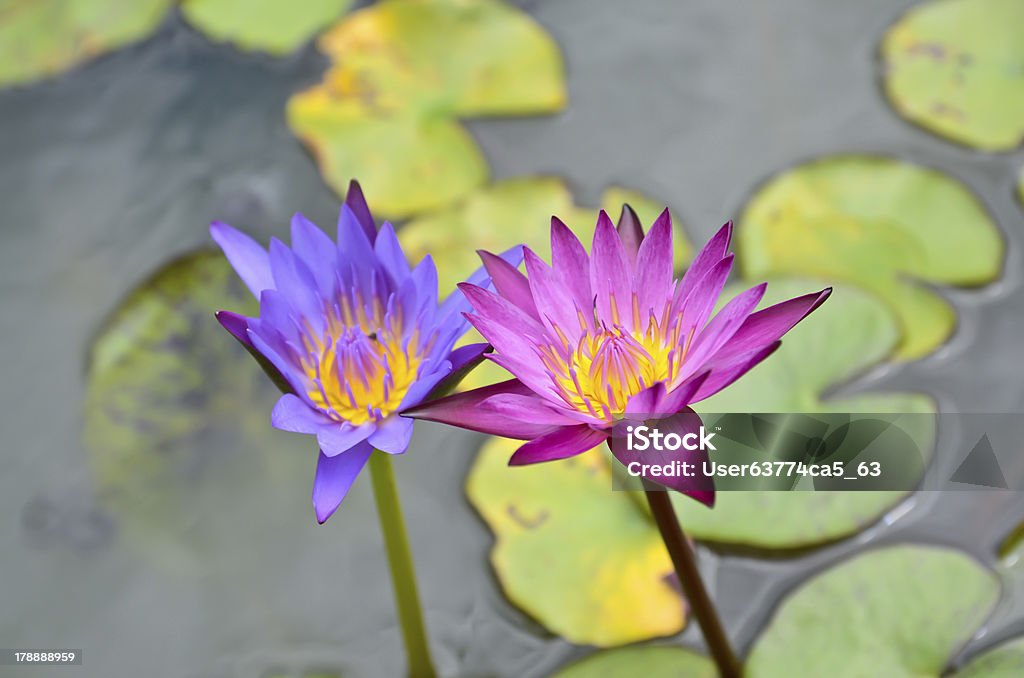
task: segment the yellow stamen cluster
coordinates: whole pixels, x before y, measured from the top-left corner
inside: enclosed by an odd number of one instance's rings
[[[665,382],[669,390],[674,386],[693,336],[692,328],[687,334],[683,343],[682,328],[678,322],[670,322],[667,308],[659,319],[651,312],[646,323],[642,323],[634,294],[632,328],[620,324],[615,299],[611,299],[612,325],[587,324],[580,316],[581,337],[573,344],[560,329],[554,328],[562,343],[541,347],[541,357],[552,378],[558,393],[570,406],[607,422],[623,415],[630,397],[659,382]]]
[[[327,310],[327,328],[322,338],[311,331],[304,332],[303,341],[306,355],[301,358],[301,363],[310,384],[307,394],[313,403],[335,420],[348,422],[356,426],[386,417],[396,411],[409,388],[415,382],[422,356],[419,338],[415,332],[407,341],[403,341],[403,326],[401,314],[397,309],[388,317],[379,299],[365,305],[357,292],[351,299],[343,296],[335,307]]]

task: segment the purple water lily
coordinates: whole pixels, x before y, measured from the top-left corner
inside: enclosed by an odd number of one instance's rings
[[[526,441],[509,460],[513,466],[577,456],[609,439],[617,425],[624,421],[659,419],[662,432],[692,433],[701,422],[688,406],[725,388],[776,350],[781,337],[828,298],[831,288],[789,300],[755,312],[767,285],[760,284],[736,296],[711,317],[734,262],[729,246],[733,226],[729,222],[705,245],[681,280],[674,279],[671,217],[666,209],[645,236],[636,215],[626,207],[617,228],[604,211],[600,213],[589,256],[576,236],[557,217],[551,220],[551,267],[525,247],[526,276],[495,254],[480,253],[498,293],[467,283],[459,285],[475,311],[468,319],[496,349],[487,357],[513,374],[516,379],[409,408],[407,415]],[[651,478],[710,505],[714,502],[714,489],[683,479]],[[623,463],[631,460],[614,445],[612,450]]]
[[[443,389],[479,360],[488,346],[484,343],[452,348],[469,327],[463,313],[470,309],[463,292],[456,290],[439,305],[436,267],[429,255],[411,270],[390,223],[377,230],[358,183],[352,182],[339,217],[337,243],[299,213],[291,221],[292,248],[273,238],[268,251],[245,234],[223,223],[213,223],[210,232],[242,280],[260,301],[259,318],[248,318],[223,310],[216,314],[222,325],[256,357],[284,392],[270,416],[274,428],[316,436],[320,449],[312,495],[317,520],[322,524],[337,508],[375,449],[392,455],[406,452],[414,422],[398,413],[423,401],[433,391]],[[518,247],[501,255],[505,266],[518,266],[523,255]],[[469,279],[474,291],[491,284],[483,268]]]

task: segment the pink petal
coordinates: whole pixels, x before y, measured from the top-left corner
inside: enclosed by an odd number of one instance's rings
[[[536,320],[540,319],[535,306],[529,284],[525,276],[513,266],[503,259],[489,252],[481,250],[478,253],[486,270],[490,277],[498,294],[506,299]]]
[[[714,481],[702,473],[703,465],[709,458],[707,449],[656,450],[652,447],[642,450],[636,449],[630,450],[627,441],[628,428],[620,424],[615,429],[609,446],[617,460],[629,469],[632,463],[642,479],[680,492],[710,506],[714,503]],[[702,423],[699,416],[689,408],[670,417],[650,421],[646,424],[664,434],[674,433],[681,437],[690,435],[695,445],[699,439]],[[689,476],[680,473],[674,476],[656,474],[644,466],[672,467],[677,461],[692,464]]]
[[[459,393],[415,406],[402,412],[403,416],[442,423],[484,433],[518,439],[532,439],[552,431],[553,427],[549,425],[535,424],[508,416],[483,406],[484,401],[496,395],[507,394],[527,396],[532,395],[532,391],[516,378],[507,381],[462,393]]]
[[[774,352],[781,345],[781,341],[777,341],[738,358],[733,358],[731,362],[719,363],[717,356],[715,360],[708,366],[710,370],[707,378],[689,402],[697,402],[711,396],[730,385]]]
[[[629,308],[632,291],[632,268],[622,243],[607,213],[602,210],[599,216],[592,244],[590,274],[592,291],[596,298],[598,319],[611,326],[614,322],[613,318],[618,317],[621,324],[631,328],[632,322],[632,314]],[[612,302],[613,298],[617,308],[614,316],[612,312]]]
[[[679,286],[685,296],[689,289],[705,276],[711,268],[727,255],[733,228],[732,221],[729,221],[714,235],[697,255],[686,272]]]
[[[557,217],[552,217],[550,235],[552,254],[552,268],[560,272],[569,288],[578,308],[584,311],[585,318],[592,317],[593,298],[589,278],[590,263],[589,258],[583,245],[572,231]]]
[[[622,208],[616,229],[631,264],[635,266],[639,249],[644,238],[644,231],[639,219],[635,212],[628,204],[624,204]]]
[[[673,238],[671,218],[666,208],[654,223],[640,246],[636,262],[636,291],[639,301],[640,318],[646,319],[650,309],[654,309],[656,315],[669,303],[674,280],[673,263]]]
[[[512,456],[509,461],[509,466],[516,466],[556,460],[571,457],[589,450],[603,442],[608,438],[608,433],[601,431],[597,431],[586,425],[578,425],[559,428],[545,435],[536,438],[520,447]]]

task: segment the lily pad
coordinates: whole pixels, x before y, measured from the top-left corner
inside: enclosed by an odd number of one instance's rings
[[[906,360],[919,358],[934,350],[950,336],[956,323],[955,309],[926,285],[978,286],[995,280],[1001,271],[1004,244],[997,226],[973,194],[957,180],[937,171],[882,156],[831,156],[796,167],[771,179],[752,196],[739,219],[738,254],[743,277],[756,280],[770,275],[813,276],[831,283],[853,283],[872,293],[895,313],[902,335],[895,357]]]
[[[902,427],[911,435],[923,462],[929,461],[934,449],[935,424],[929,415],[935,411],[932,398],[916,393],[873,393],[824,399],[822,394],[874,366],[890,353],[900,337],[891,315],[879,301],[852,286],[840,286],[819,310],[784,336],[781,349],[723,391],[695,406],[702,413],[897,413],[910,415]],[[874,522],[911,492],[907,491],[726,491],[717,493],[715,508],[709,509],[678,495],[673,497],[682,524],[695,539],[768,548],[800,548],[845,537]],[[814,281],[772,279],[762,306],[813,291]],[[745,286],[732,286],[722,296],[726,300]]]
[[[345,12],[353,0],[304,0],[295,4],[276,0],[183,0],[181,7],[184,17],[194,26],[215,41],[232,43],[242,50],[265,52],[274,55],[285,55],[300,47]]]
[[[438,265],[440,290],[451,290],[481,265],[477,249],[499,252],[521,243],[531,247],[544,259],[550,261],[550,219],[557,215],[570,226],[588,248],[596,223],[598,210],[575,206],[571,193],[563,180],[555,177],[521,177],[501,181],[475,192],[452,207],[417,218],[407,223],[398,233],[406,255],[414,262],[429,253]],[[663,204],[629,189],[610,187],[602,194],[601,207],[616,218],[625,202],[632,206],[645,226],[649,226],[664,208]],[[460,383],[459,390],[466,390],[509,379],[508,372],[486,360]],[[674,240],[676,266],[682,268],[689,259],[691,250],[677,219],[673,219],[677,227]],[[484,341],[474,330],[463,342]]]
[[[1024,23],[1024,4],[1017,0],[934,0],[915,6],[886,32],[881,45],[885,91],[894,108],[904,117],[932,132],[962,144],[987,151],[1008,151],[1024,141],[1024,43],[1021,39],[1021,27]]]
[[[634,678],[639,675],[648,678],[715,678],[719,675],[716,667],[707,657],[680,647],[651,646],[623,648],[596,653],[559,671],[553,678]]]
[[[954,678],[1018,678],[1024,674],[1024,639],[1016,639],[997,646],[973,658],[961,669],[950,675]]]
[[[878,676],[916,678],[942,675],[951,657],[968,641],[993,608],[1000,592],[996,576],[972,558],[956,550],[922,545],[903,545],[867,551],[812,578],[783,601],[754,645],[748,659],[745,675],[755,678],[793,677],[795,667],[799,667],[798,675],[846,677]]]
[[[185,559],[191,550],[228,527],[234,538],[250,530],[269,529],[265,521],[258,529],[248,517],[263,512],[256,505],[280,500],[282,505],[309,504],[306,492],[314,462],[313,453],[289,455],[287,448],[295,445],[288,436],[278,436],[269,431],[269,412],[278,393],[242,347],[216,322],[212,312],[223,307],[253,314],[256,304],[221,254],[206,251],[186,256],[164,267],[125,299],[94,340],[89,358],[84,409],[83,443],[91,465],[98,498],[132,536]],[[281,499],[257,495],[281,487]]]
[[[485,183],[489,172],[478,147],[456,119],[495,115],[527,115],[559,111],[566,103],[563,63],[556,43],[530,16],[498,0],[385,0],[350,15],[318,39],[320,47],[334,62],[321,83],[292,97],[286,114],[292,130],[312,151],[328,184],[341,194],[351,177],[358,176],[378,215],[396,218],[443,207]]]
[[[625,492],[611,492],[611,468],[598,448],[568,460],[509,469],[508,458],[522,442],[495,438],[484,445],[466,483],[469,498],[497,537],[490,559],[509,599],[554,633],[574,643],[607,647],[680,632],[685,622],[684,603],[675,586],[671,562],[652,521]]]
[[[0,6],[0,86],[25,83],[54,75],[106,52],[112,51],[147,37],[159,26],[175,0],[19,0],[9,0]]]

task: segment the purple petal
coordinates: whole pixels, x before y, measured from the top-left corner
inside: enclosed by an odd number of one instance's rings
[[[481,250],[478,253],[497,293],[537,320],[540,320],[532,295],[528,280],[519,270],[503,259],[489,252]]]
[[[330,457],[343,453],[359,443],[363,442],[374,432],[376,427],[373,423],[367,423],[360,426],[354,426],[348,423],[333,423],[322,427],[317,432],[317,439],[322,452]]]
[[[332,420],[324,414],[312,408],[300,398],[292,394],[285,394],[278,401],[274,407],[271,416],[271,422],[274,427],[281,430],[306,434],[317,434],[320,429],[333,424]]]
[[[641,317],[646,318],[650,309],[655,309],[656,313],[669,303],[674,281],[673,262],[673,238],[671,218],[666,208],[654,223],[640,246],[636,261],[636,277],[637,281],[636,292],[638,296]]]
[[[709,365],[710,371],[707,378],[689,402],[697,402],[711,396],[730,385],[743,375],[777,350],[782,341],[776,341],[771,344],[756,350],[742,357],[734,358],[732,362],[716,365],[718,357]]]
[[[277,290],[287,300],[289,305],[307,322],[319,336],[325,329],[322,298],[319,294],[316,281],[308,267],[288,249],[286,245],[276,238],[271,240],[270,251],[270,262]]]
[[[398,411],[400,412],[405,408],[417,405],[432,394],[435,390],[439,390],[442,382],[451,375],[451,362],[443,361],[434,372],[419,377],[408,389],[399,406]]]
[[[284,393],[289,393],[295,390],[274,364],[257,349],[249,335],[249,324],[257,320],[226,311],[218,311],[215,315],[224,328],[242,345],[257,362],[274,384]]]
[[[450,394],[472,370],[482,362],[487,351],[492,350],[490,344],[484,342],[466,345],[456,349],[450,353],[448,358],[450,367],[432,389],[425,392],[427,397],[438,398]],[[403,398],[403,406],[412,406],[412,399],[407,404]]]
[[[583,245],[572,231],[557,217],[552,217],[550,233],[552,256],[552,268],[561,273],[577,305],[581,310],[590,311],[593,306],[593,296],[591,290],[589,273],[590,269],[590,260]]]
[[[599,216],[592,244],[590,274],[592,291],[596,298],[598,318],[609,325],[615,324],[615,318],[619,318],[621,323],[631,327],[631,312],[622,313],[623,308],[627,309],[632,292],[632,269],[621,241],[608,215],[602,210]],[[615,307],[613,315],[613,298]]]
[[[376,267],[376,259],[373,249],[373,239],[368,237],[365,230],[352,210],[345,203],[342,207],[339,215],[337,245],[339,265],[340,271],[346,279],[354,275],[354,279],[347,279],[348,284],[356,285],[366,289],[371,285],[372,274]]]
[[[512,418],[481,406],[489,398],[500,394],[531,395],[532,391],[518,380],[514,379],[481,388],[453,395],[416,406],[401,412],[404,416],[442,423],[484,433],[512,438],[523,439],[535,438],[553,430],[551,426],[535,424]]]
[[[410,267],[398,240],[393,227],[390,223],[385,223],[378,234],[374,246],[374,251],[381,264],[396,285],[401,284],[409,275],[411,271]]]
[[[374,450],[369,443],[364,442],[346,452],[333,456],[329,456],[321,452],[318,459],[313,487],[312,500],[317,520],[322,525],[338,508],[358,475]]]
[[[351,211],[364,232],[369,242],[373,244],[377,236],[377,230],[360,185],[356,180],[351,180],[344,203]]]
[[[248,348],[254,348],[248,336],[248,330],[251,319],[241,315],[228,311],[221,311],[215,312],[215,317],[225,329],[241,343]]]
[[[415,420],[395,414],[377,423],[376,430],[366,439],[372,446],[388,454],[402,454],[407,450],[412,434]]]
[[[568,458],[590,450],[605,441],[608,437],[608,433],[596,430],[586,425],[578,425],[558,428],[550,433],[534,439],[517,449],[508,462],[510,466],[524,465]]]
[[[638,216],[632,208],[628,204],[624,204],[616,227],[617,232],[629,259],[630,263],[635,265],[640,246],[644,238],[644,231]]]
[[[249,236],[222,222],[213,222],[210,227],[211,236],[220,247],[236,272],[254,296],[258,298],[262,290],[275,288],[268,252]]]
[[[292,248],[301,261],[306,264],[316,280],[321,294],[325,298],[333,298],[336,278],[337,260],[335,243],[317,226],[301,214],[297,213],[292,217],[291,228]]]
[[[646,480],[680,492],[710,506],[714,503],[714,481],[702,472],[704,462],[708,461],[708,451],[704,449],[687,450],[681,447],[677,450],[661,449],[628,449],[626,425],[621,424],[615,427],[610,447],[617,460],[629,469],[631,464],[635,464],[634,469]],[[698,415],[689,409],[669,417],[650,421],[646,424],[666,435],[673,433],[681,437],[690,436],[690,440],[694,445],[698,445],[702,423]],[[680,474],[673,476],[655,474],[649,467],[672,467],[676,461],[694,464],[691,468],[691,476]]]
[[[714,235],[697,255],[684,275],[679,287],[685,297],[690,288],[707,275],[711,268],[715,266],[728,252],[733,226],[732,221],[729,221]]]

